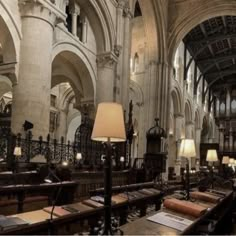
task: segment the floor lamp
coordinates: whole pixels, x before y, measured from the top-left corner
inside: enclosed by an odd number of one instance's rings
[[[191,157],[195,157],[196,155],[195,144],[193,139],[183,139],[181,142],[179,156],[186,158],[187,162],[186,163],[186,187],[185,185],[186,191],[186,200],[189,200],[190,198],[190,183],[189,166],[189,161]]]
[[[210,149],[207,151],[207,155],[206,160],[207,162],[211,162],[212,163],[211,170],[211,186],[213,190],[214,177],[213,174],[214,162],[218,161],[217,151],[214,149]]]
[[[112,167],[111,165],[112,147],[111,143],[116,142],[124,142],[126,139],[125,127],[124,122],[123,110],[121,105],[117,103],[100,103],[98,106],[95,120],[92,133],[91,140],[97,141],[104,142],[106,149],[106,153],[104,163],[104,205],[105,209],[104,224],[103,235],[111,235],[113,234],[111,226],[111,208],[112,186]]]

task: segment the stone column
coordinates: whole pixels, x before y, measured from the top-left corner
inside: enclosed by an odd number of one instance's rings
[[[56,131],[56,139],[59,140],[62,136],[66,139],[64,139],[66,142],[67,133],[68,129],[67,124],[67,116],[68,110],[66,109],[61,109],[59,113],[59,125]]]
[[[194,123],[190,121],[191,122],[187,122],[185,126],[185,138],[192,139],[193,137],[192,132],[193,134]]]
[[[75,36],[77,36],[77,20],[78,14],[74,9],[71,13],[72,17],[72,34]]]
[[[50,97],[51,87],[51,57],[53,37],[53,30],[57,17],[54,9],[51,9],[45,2],[45,6],[38,1],[19,1],[22,20],[22,31],[23,37],[21,41],[18,84],[13,87],[12,121],[12,131],[15,133],[22,132],[22,126],[25,120],[27,120],[33,123],[34,127],[32,131],[35,139],[36,138],[41,135],[45,138],[49,132]]]
[[[233,132],[232,127],[230,127],[229,134],[229,147],[230,151],[233,151]]]
[[[131,43],[131,21],[132,15],[128,6],[128,3],[127,3],[124,9],[123,16],[124,14],[124,21],[123,48],[123,75],[121,79],[122,81],[122,86],[121,95],[123,107],[124,107],[126,111],[128,111],[129,101],[129,96],[130,68],[130,63]]]
[[[195,131],[195,145],[196,153],[195,166],[196,170],[199,170],[200,162],[200,151],[201,135],[201,128],[196,128]]]
[[[82,40],[80,40],[84,43],[88,42],[87,41],[87,19],[84,15],[82,21]]]
[[[230,110],[231,98],[230,93],[230,89],[228,86],[226,93],[226,116],[230,116]]]
[[[224,129],[222,125],[223,124],[220,124],[219,131],[219,151],[223,151],[224,147]]]
[[[101,102],[115,101],[114,81],[115,77],[115,67],[117,62],[117,58],[115,54],[112,52],[107,52],[109,53],[105,53],[98,55],[97,59],[98,73],[98,77],[96,95],[96,104],[100,103]]]
[[[176,151],[175,168],[175,172],[177,176],[180,176],[180,170],[182,161],[180,155],[179,157],[179,152],[181,141],[181,140],[183,137],[182,128],[184,116],[181,114],[175,114],[175,131],[176,147]]]

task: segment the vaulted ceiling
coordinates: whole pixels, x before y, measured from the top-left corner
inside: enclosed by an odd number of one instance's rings
[[[211,90],[214,91],[218,90],[224,84],[231,84],[236,85],[236,16],[221,16],[212,18],[198,25],[189,32],[183,40],[187,48],[197,64],[198,67],[210,86]]]

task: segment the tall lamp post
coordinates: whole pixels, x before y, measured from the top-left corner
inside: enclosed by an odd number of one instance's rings
[[[99,103],[98,106],[95,120],[92,133],[91,139],[95,141],[105,142],[106,152],[104,163],[104,204],[105,210],[103,235],[112,235],[113,233],[111,227],[111,207],[112,185],[112,170],[111,163],[112,147],[111,142],[124,142],[126,139],[125,127],[124,123],[123,110],[121,105],[117,103]]]
[[[190,198],[190,183],[189,168],[189,164],[190,158],[195,157],[196,155],[195,144],[193,139],[183,139],[181,142],[180,148],[179,155],[180,156],[184,158],[186,158],[187,162],[186,163],[186,184],[185,189],[186,187],[186,200],[189,200]]]
[[[211,170],[211,186],[213,190],[214,177],[213,174],[214,165],[214,162],[218,161],[217,151],[214,149],[210,149],[207,151],[207,155],[206,160],[207,162],[211,162],[212,163]]]

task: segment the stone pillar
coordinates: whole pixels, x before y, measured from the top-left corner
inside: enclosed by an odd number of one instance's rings
[[[195,142],[196,148],[195,146],[196,150],[196,159],[195,164],[196,170],[199,170],[200,162],[200,151],[201,135],[201,128],[197,128],[195,131]]]
[[[219,131],[219,151],[223,151],[224,147],[224,129],[222,125],[223,124],[220,124]]]
[[[229,147],[230,151],[233,151],[233,132],[232,127],[230,127],[229,134]]]
[[[78,16],[77,12],[73,11],[72,13],[71,11],[72,19],[72,34],[75,36],[77,36],[77,18]]]
[[[66,142],[67,132],[67,128],[68,130],[67,123],[67,115],[68,111],[66,109],[62,110],[64,109],[60,110],[59,115],[59,125],[56,131],[56,139],[59,140],[62,136],[66,139],[64,139]]]
[[[112,52],[107,52],[109,53],[105,53],[98,55],[97,59],[98,73],[98,77],[96,93],[96,104],[97,104],[101,102],[108,102],[115,101],[114,81],[115,77],[115,67],[117,62],[117,58],[115,54]]]
[[[21,41],[18,84],[13,87],[12,121],[12,131],[15,133],[22,132],[22,126],[25,120],[32,122],[34,126],[32,130],[35,139],[36,138],[41,135],[45,138],[49,132],[50,97],[51,87],[51,57],[53,38],[53,33],[54,25],[57,19],[56,13],[53,9],[49,9],[48,5],[45,6],[38,1],[20,1],[19,3],[22,20],[22,33],[23,37]]]
[[[194,124],[193,122],[187,122],[185,126],[185,138],[192,139],[193,139],[193,134],[192,136],[193,132]]]
[[[81,41],[84,43],[88,42],[87,41],[87,19],[84,15],[82,21],[82,37]]]
[[[230,89],[228,86],[226,93],[226,116],[230,116],[230,110],[231,98],[230,93]]]
[[[181,114],[176,114],[175,117],[175,129],[176,149],[176,153],[175,168],[175,172],[177,176],[180,176],[180,170],[182,161],[180,155],[179,157],[179,152],[181,141],[181,140],[183,137],[183,133],[182,129],[183,121],[184,116]]]
[[[123,48],[123,75],[121,79],[122,81],[122,86],[121,95],[123,107],[124,107],[126,111],[128,111],[129,101],[129,92],[130,72],[130,63],[131,43],[131,21],[132,15],[128,6],[128,3],[127,3],[124,9],[123,16],[124,14],[124,21]]]

